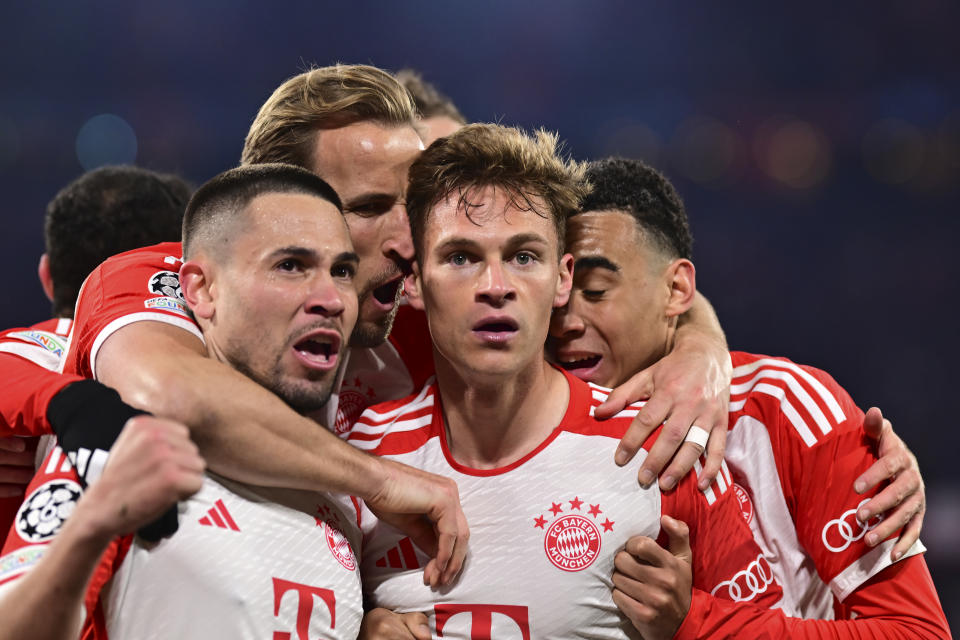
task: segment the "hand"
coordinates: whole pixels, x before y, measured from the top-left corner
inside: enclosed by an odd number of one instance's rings
[[[462,569],[466,554],[469,529],[460,504],[458,489],[453,480],[381,458],[379,462],[385,465],[385,480],[376,494],[365,499],[367,506],[380,518],[408,534],[416,545],[432,556],[424,571],[424,582],[433,588],[451,583]]]
[[[708,487],[720,470],[727,434],[729,391],[732,369],[729,352],[716,340],[689,334],[684,342],[678,342],[673,350],[658,362],[635,375],[612,391],[606,402],[596,408],[595,414],[599,419],[609,418],[631,403],[650,397],[622,438],[616,454],[616,463],[621,466],[630,461],[647,438],[662,423],[664,427],[638,472],[638,480],[643,487],[649,486],[672,457],[673,461],[663,474],[659,485],[665,490],[671,490],[690,469],[703,452],[703,447],[683,440],[691,426],[696,425],[709,433],[706,462],[697,482],[702,490]]]
[[[12,436],[0,438],[0,498],[17,497],[22,497],[35,472],[35,457],[37,445],[37,438],[27,438]]]
[[[676,633],[690,608],[692,596],[692,555],[687,524],[667,516],[661,516],[661,524],[669,539],[669,550],[665,550],[649,537],[637,536],[628,539],[624,549],[615,556],[615,563],[613,599],[616,605],[646,640],[669,639]]]
[[[382,608],[375,608],[365,614],[361,626],[358,640],[430,640],[432,636],[426,615],[417,612],[401,614]]]
[[[880,409],[873,407],[866,413],[863,427],[865,432],[877,442],[879,459],[855,481],[854,488],[860,495],[889,479],[890,484],[858,510],[857,517],[863,523],[878,514],[885,516],[882,522],[865,536],[868,546],[874,546],[889,537],[898,529],[903,528],[899,538],[891,552],[891,558],[896,562],[919,538],[926,506],[924,485],[916,458],[901,439],[894,433],[890,421],[882,417]]]
[[[102,475],[98,481],[90,487],[76,509],[83,509],[97,532],[110,537],[127,534],[151,522],[172,505],[194,494],[201,488],[205,465],[185,426],[179,423],[150,416],[138,416],[128,421],[112,449]]]

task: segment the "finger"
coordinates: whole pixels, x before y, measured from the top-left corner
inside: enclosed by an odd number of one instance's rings
[[[922,509],[910,519],[907,525],[903,530],[891,553],[891,559],[895,561],[899,560],[913,545],[919,538],[923,522],[924,511]]]
[[[628,540],[624,547],[624,552],[635,559],[638,562],[657,567],[661,567],[667,565],[672,558],[672,554],[667,550],[662,547],[652,538],[645,536],[634,536]]]
[[[0,451],[17,452],[22,452],[26,450],[26,442],[24,438],[13,436],[7,437],[0,437]]]
[[[0,467],[9,465],[10,466],[25,467],[34,468],[35,460],[35,456],[33,452],[12,452],[0,451]]]
[[[692,564],[692,553],[689,538],[689,527],[685,522],[678,520],[666,515],[661,517],[661,525],[668,537],[668,550],[675,557],[682,560],[688,564]]]
[[[872,407],[866,412],[863,423],[863,430],[868,436],[875,440],[879,440],[883,431],[884,421],[881,410],[876,407]]]
[[[629,404],[648,398],[653,389],[652,376],[647,369],[636,374],[622,384],[612,390],[605,401],[595,409],[595,416],[599,419],[606,419],[620,412]]]
[[[868,532],[865,538],[867,545],[872,547],[896,533],[899,529],[903,527],[921,510],[922,506],[921,497],[917,495],[900,505],[892,511],[886,514],[884,519],[872,530]]]
[[[403,621],[411,635],[417,640],[430,640],[432,636],[427,617],[423,613],[417,612],[402,614]]]
[[[692,422],[692,417],[671,416],[654,442],[638,473],[640,484],[645,487],[649,486],[660,473],[673,456],[680,446]],[[653,426],[648,430],[652,431],[663,422],[670,407],[670,401],[664,397],[658,404],[657,400],[662,396],[655,396],[641,411],[635,419],[634,423],[640,421],[646,427]],[[644,414],[649,408],[651,413]]]
[[[857,514],[858,519],[863,522],[878,514],[886,513],[918,493],[922,486],[921,479],[919,473],[909,470],[901,473],[887,486],[867,502],[864,506],[859,508]]]
[[[893,453],[888,453],[882,456],[876,461],[854,481],[854,490],[861,494],[892,478],[909,467],[909,458],[904,451]]]
[[[706,460],[703,468],[698,477],[698,487],[705,491],[714,481],[722,468],[723,458],[728,433],[727,424],[727,416],[724,415],[721,423],[715,424],[710,433],[706,451]]]
[[[9,466],[5,467],[0,467],[0,483],[19,484],[25,486],[32,480],[34,473],[33,468],[26,468],[18,466]]]
[[[659,482],[661,489],[665,491],[671,491],[677,484],[679,479],[688,473],[702,454],[703,448],[695,442],[684,442],[679,449],[668,467],[661,476]]]
[[[651,608],[631,597],[618,589],[614,589],[612,593],[612,597],[615,604],[618,608],[631,622],[637,628],[647,624],[653,617],[655,613]]]
[[[0,483],[0,498],[6,498],[23,497],[28,484],[10,484]]]

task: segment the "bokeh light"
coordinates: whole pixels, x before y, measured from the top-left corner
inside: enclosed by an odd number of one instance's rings
[[[681,173],[691,180],[704,184],[713,184],[727,182],[734,176],[734,171],[742,153],[742,143],[736,132],[726,124],[712,117],[698,116],[687,119],[678,126],[671,145],[671,158],[673,163]]]
[[[78,160],[85,170],[91,170],[107,164],[131,164],[135,162],[137,153],[137,137],[132,127],[122,118],[114,114],[106,113],[91,117],[79,130],[76,140],[76,151]]]
[[[795,189],[811,189],[821,184],[828,174],[832,164],[832,154],[830,141],[820,129],[811,123],[796,119],[780,120],[776,119],[767,122],[760,128],[754,146],[758,163],[762,171],[779,184]]]

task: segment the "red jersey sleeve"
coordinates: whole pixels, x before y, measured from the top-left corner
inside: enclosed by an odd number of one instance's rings
[[[942,640],[952,637],[928,570],[922,556],[914,556],[889,567],[856,589],[842,605],[840,615],[847,619],[827,620],[807,620],[786,617],[780,610],[769,610],[747,603],[735,603],[721,600],[694,588],[691,607],[683,623],[674,636],[674,640],[751,637],[760,639],[849,640],[909,639]]]
[[[801,544],[813,560],[818,573],[839,600],[843,600],[861,584],[888,566],[891,547],[898,534],[873,549],[865,544],[866,533],[880,522],[877,518],[863,526],[856,518],[856,509],[880,490],[861,495],[853,490],[854,480],[877,460],[874,443],[862,430],[864,414],[833,378],[821,370],[796,364],[785,359],[733,353],[735,372],[744,372],[743,376],[735,376],[732,388],[734,395],[739,386],[750,385],[751,390],[745,401],[744,412],[755,416],[769,426],[780,483]],[[923,552],[923,546],[917,542],[907,555]]]
[[[64,371],[88,378],[96,378],[95,363],[98,350],[110,335],[124,326],[141,321],[158,321],[178,326],[202,339],[200,331],[190,315],[182,296],[178,276],[182,251],[180,243],[164,243],[119,254],[110,258],[93,271],[84,283],[78,298],[73,330],[68,351],[64,361]]]
[[[748,602],[770,608],[782,599],[783,593],[743,517],[733,492],[729,471],[724,464],[715,482],[705,491],[699,490],[694,472],[688,473],[672,492],[662,494],[662,513],[683,521],[689,526],[692,555],[693,587],[719,597],[737,602]],[[660,545],[666,547],[666,540],[661,532]]]
[[[0,437],[15,435],[20,436],[38,436],[52,433],[46,414],[51,398],[69,384],[82,378],[72,375],[62,375],[46,369],[20,357],[0,352],[0,376],[4,381],[4,390],[0,397]]]
[[[31,569],[39,561],[82,495],[82,488],[69,460],[59,447],[54,447],[44,460],[27,489],[26,496],[11,526],[0,555],[0,585],[15,580]]]

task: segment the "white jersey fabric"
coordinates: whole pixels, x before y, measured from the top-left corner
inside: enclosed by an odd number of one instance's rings
[[[760,553],[726,484],[713,486],[708,496],[698,490],[693,476],[687,476],[676,491],[662,495],[656,486],[643,490],[635,479],[646,450],[622,469],[612,462],[619,438],[637,412],[634,406],[613,419],[601,422],[592,417],[593,408],[606,398],[608,391],[568,377],[571,395],[567,413],[552,434],[533,451],[509,466],[482,471],[458,464],[449,453],[437,389],[430,384],[413,397],[369,408],[354,426],[348,441],[361,448],[456,480],[471,532],[467,561],[455,585],[435,592],[422,584],[422,568],[429,559],[400,532],[365,513],[361,523],[365,531],[362,565],[365,591],[373,604],[402,612],[424,611],[435,638],[613,638],[640,637],[616,608],[611,597],[614,556],[632,535],[658,536],[661,511],[689,522],[692,531],[695,585],[729,599],[732,585],[757,563]],[[764,581],[764,593],[756,593],[753,602],[770,605],[780,598],[778,586]]]

